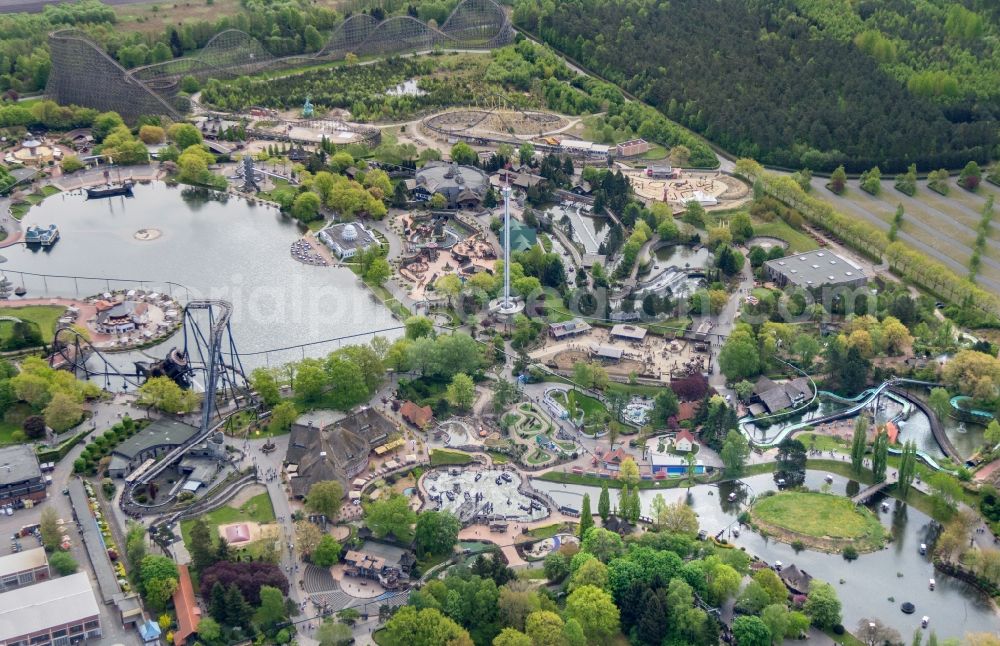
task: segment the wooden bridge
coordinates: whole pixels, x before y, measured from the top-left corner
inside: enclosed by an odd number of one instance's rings
[[[862,504],[878,493],[894,483],[887,480],[877,483],[866,488],[851,498],[852,503],[857,504]]]

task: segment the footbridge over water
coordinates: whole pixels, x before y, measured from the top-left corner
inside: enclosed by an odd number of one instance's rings
[[[862,504],[866,502],[871,498],[894,483],[887,480],[885,480],[868,487],[851,498],[852,503],[857,504]]]

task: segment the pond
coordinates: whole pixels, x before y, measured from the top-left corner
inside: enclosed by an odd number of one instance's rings
[[[924,614],[930,617],[932,627],[940,638],[963,637],[968,632],[992,632],[1000,629],[1000,619],[986,597],[970,586],[934,571],[929,555],[919,555],[919,544],[932,542],[932,520],[922,512],[889,498],[890,512],[882,512],[877,505],[873,509],[894,539],[885,550],[860,555],[855,562],[847,562],[840,555],[806,551],[797,554],[789,545],[772,541],[746,529],[737,539],[728,533],[744,506],[739,502],[729,503],[726,496],[735,489],[733,483],[724,483],[718,487],[707,485],[694,486],[689,493],[682,489],[639,491],[643,514],[648,516],[653,498],[660,492],[669,503],[686,498],[698,515],[701,527],[711,535],[726,530],[726,539],[771,563],[779,560],[786,565],[793,563],[813,576],[832,584],[837,591],[843,607],[843,624],[852,630],[862,618],[875,616],[900,632],[907,642]],[[534,479],[531,486],[550,495],[557,504],[579,508],[583,494],[588,492],[594,502],[600,494],[600,488],[548,482]],[[749,491],[758,494],[775,488],[772,476],[767,474],[745,478]],[[831,491],[839,494],[854,493],[860,488],[857,482],[834,475]],[[814,490],[823,487],[825,472],[809,471],[805,485]],[[913,602],[917,611],[911,615],[903,614],[898,607],[905,601]],[[929,578],[936,578],[936,591],[928,590]]]
[[[710,265],[712,253],[704,246],[696,248],[680,245],[671,245],[658,248],[654,254],[656,259],[655,264],[661,267],[668,266],[695,269],[703,269]]]
[[[205,198],[205,194],[157,182],[134,187],[135,197],[88,200],[81,194],[58,194],[29,210],[23,224],[58,224],[62,238],[53,246],[39,252],[18,244],[1,251],[9,259],[2,268],[14,284],[27,287],[27,298],[54,297],[84,297],[115,289],[145,288],[171,293],[182,301],[198,298],[226,299],[233,304],[232,331],[246,368],[278,364],[302,358],[302,350],[255,355],[247,354],[399,325],[388,310],[372,297],[349,269],[305,265],[291,258],[290,245],[303,234],[298,225],[274,210],[233,198],[223,202]],[[176,336],[145,352],[158,358],[181,340]],[[338,347],[334,343],[308,347],[304,355],[321,356]],[[156,239],[136,239],[136,233],[143,229],[162,232]],[[68,278],[44,278],[17,274],[18,270]],[[76,279],[72,276],[123,278],[118,281]],[[112,355],[129,367],[135,357]],[[354,343],[367,341],[371,337],[359,337]],[[169,286],[167,280],[184,287]]]

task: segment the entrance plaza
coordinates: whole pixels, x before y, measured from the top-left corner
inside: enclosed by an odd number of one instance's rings
[[[542,347],[530,353],[530,357],[558,370],[571,371],[574,364],[581,361],[602,360],[609,375],[619,377],[626,377],[634,372],[643,377],[669,383],[672,374],[679,378],[695,372],[701,372],[707,364],[707,355],[696,352],[690,342],[680,339],[665,339],[647,334],[642,340],[629,340],[612,337],[609,330],[601,328],[592,328],[586,332],[568,339],[556,340],[548,337]],[[620,353],[620,358],[616,359],[612,356]]]
[[[421,481],[421,487],[429,509],[448,511],[454,514],[464,522],[468,522],[478,515],[519,522],[530,522],[540,520],[549,515],[550,509],[519,492],[523,476],[516,472],[489,468],[478,470],[452,468],[435,470],[426,474]]]

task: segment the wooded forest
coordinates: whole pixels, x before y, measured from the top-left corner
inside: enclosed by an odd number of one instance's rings
[[[1000,44],[1000,9],[985,0],[958,3],[945,0],[721,0],[717,2],[624,0],[612,4],[595,0],[517,0],[514,22],[620,86],[658,107],[664,114],[706,136],[732,153],[780,166],[830,170],[843,163],[850,173],[878,166],[885,172],[903,172],[913,162],[922,171],[939,167],[960,168],[970,160],[986,161],[997,153],[997,116],[1000,112]]]
[[[13,91],[23,93],[44,89],[51,65],[46,34],[59,29],[76,28],[85,32],[125,68],[167,61],[200,49],[214,36],[227,29],[243,30],[258,40],[274,56],[286,56],[319,51],[337,26],[353,13],[365,12],[380,20],[395,14],[407,14],[435,24],[442,24],[458,3],[458,0],[437,0],[410,3],[397,0],[377,4],[361,0],[345,2],[340,12],[303,0],[242,0],[242,11],[231,15],[222,15],[213,21],[184,19],[183,10],[176,5],[163,8],[162,12],[178,14],[163,31],[146,33],[120,28],[117,10],[94,0],[46,6],[40,14],[14,13],[0,15],[0,92]]]

